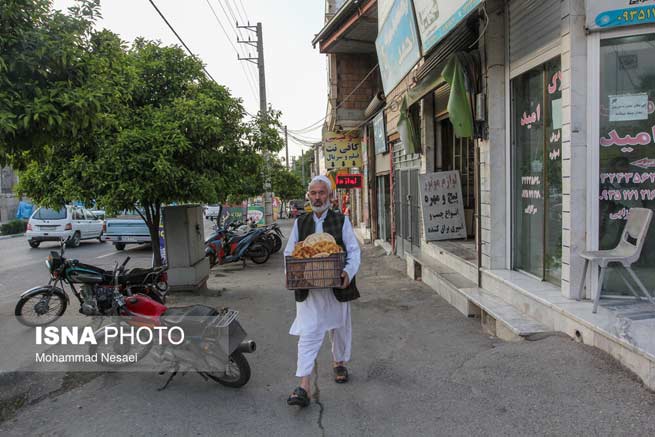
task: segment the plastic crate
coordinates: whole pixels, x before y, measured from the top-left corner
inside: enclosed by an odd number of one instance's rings
[[[327,257],[302,259],[295,258],[289,256],[285,257],[286,263],[286,288],[291,290],[300,289],[335,288],[341,286],[342,281],[341,274],[345,265],[345,253],[341,253],[333,254]]]

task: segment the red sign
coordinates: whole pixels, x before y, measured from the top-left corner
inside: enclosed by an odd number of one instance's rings
[[[336,174],[336,187],[339,188],[349,189],[352,188],[362,188],[362,174]]]

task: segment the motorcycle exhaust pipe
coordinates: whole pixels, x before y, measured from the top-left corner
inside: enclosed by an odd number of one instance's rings
[[[255,352],[256,348],[256,343],[252,340],[246,340],[242,342],[237,346],[236,350],[243,353],[250,353]]]

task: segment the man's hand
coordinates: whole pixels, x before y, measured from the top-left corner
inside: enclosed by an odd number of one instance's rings
[[[341,288],[344,289],[348,287],[350,283],[350,279],[347,272],[343,271],[341,274],[342,281]]]

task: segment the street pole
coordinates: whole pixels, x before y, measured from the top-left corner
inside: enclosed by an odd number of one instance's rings
[[[285,138],[286,159],[285,159],[287,171],[289,171],[289,164],[288,145],[288,138],[287,127],[285,124],[284,128]]]
[[[302,178],[303,188],[306,184],[305,183],[305,159],[304,152],[301,156],[301,164]]]
[[[259,79],[260,113],[266,123],[267,116],[267,107],[266,94],[264,57],[262,24],[259,21],[256,26],[236,26],[242,28],[256,32],[256,42],[236,40],[237,42],[251,45],[256,47],[257,51],[257,58],[244,58],[238,57],[239,60],[246,60],[255,63],[258,67]],[[264,212],[265,224],[271,224],[273,216],[271,184],[270,165],[270,159],[268,151],[264,151],[264,156],[266,165],[264,177]]]

